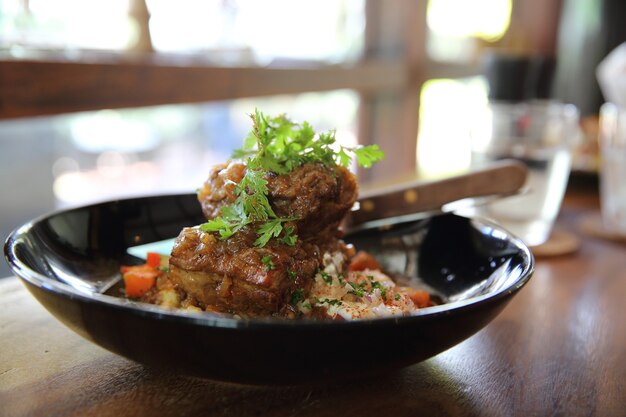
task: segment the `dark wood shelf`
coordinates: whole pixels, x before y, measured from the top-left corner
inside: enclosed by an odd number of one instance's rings
[[[404,90],[411,81],[408,67],[397,61],[378,61],[370,60],[347,65],[332,65],[321,63],[305,63],[277,66],[221,66],[182,56],[143,56],[125,57],[121,55],[108,54],[69,59],[62,56],[31,59],[0,58],[0,118],[11,118],[55,114],[111,108],[121,108],[183,103],[191,103],[261,96],[342,89],[352,89],[364,93]]]

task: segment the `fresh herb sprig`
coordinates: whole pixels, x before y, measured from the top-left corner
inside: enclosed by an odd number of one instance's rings
[[[201,230],[218,233],[222,239],[227,239],[249,224],[258,224],[256,231],[258,236],[254,244],[258,247],[264,247],[272,238],[279,239],[284,243],[291,246],[295,245],[297,238],[294,226],[284,224],[298,219],[277,217],[269,202],[266,175],[271,172],[281,175],[287,174],[303,164],[310,163],[321,163],[330,167],[337,165],[348,167],[354,157],[359,166],[368,168],[383,158],[384,154],[378,145],[347,147],[336,144],[335,131],[317,134],[308,122],[294,123],[285,116],[270,117],[255,109],[252,119],[253,128],[245,140],[242,148],[234,151],[233,158],[246,160],[246,172],[239,184],[235,184],[236,200],[231,204],[222,208],[220,216],[200,226]]]
[[[357,160],[357,164],[365,168],[369,168],[384,157],[384,153],[377,145],[346,147],[336,144],[335,131],[317,134],[309,123],[305,121],[301,124],[293,122],[284,115],[271,118],[256,109],[251,117],[253,122],[253,129],[248,135],[242,148],[234,151],[233,158],[240,159],[247,159],[247,166],[252,169],[261,169],[279,174],[286,174],[306,163],[322,163],[328,166],[341,165],[345,167],[349,166],[354,156]]]

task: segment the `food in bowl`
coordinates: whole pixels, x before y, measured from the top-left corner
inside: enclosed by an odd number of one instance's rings
[[[341,240],[340,224],[356,202],[358,191],[356,177],[347,169],[353,158],[366,169],[385,155],[376,145],[349,148],[337,145],[333,131],[317,135],[308,123],[296,124],[284,116],[269,117],[256,110],[252,116],[253,128],[242,149],[235,151],[234,160],[212,168],[206,181],[198,191],[198,199],[207,223],[182,229],[169,256],[149,255],[146,264],[123,268],[126,296],[166,307],[229,313],[244,317],[270,316],[343,320],[404,315],[430,304],[429,296],[425,291],[399,286],[381,270],[376,260]]]

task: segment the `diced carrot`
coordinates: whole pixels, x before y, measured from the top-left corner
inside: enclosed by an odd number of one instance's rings
[[[152,267],[159,267],[161,263],[161,255],[157,253],[153,252],[148,252],[147,255],[146,264]]]
[[[156,279],[162,272],[154,267],[144,264],[146,265],[141,265],[122,268],[124,282],[127,296],[135,298],[140,297],[152,288],[156,284]]]
[[[362,271],[367,269],[376,270],[380,270],[380,266],[374,257],[368,253],[364,251],[359,251],[352,259],[349,267],[349,271]]]

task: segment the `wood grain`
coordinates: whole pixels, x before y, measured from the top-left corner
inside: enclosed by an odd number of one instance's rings
[[[359,194],[359,203],[360,209],[350,213],[350,225],[354,225],[399,216],[404,216],[440,210],[446,204],[467,198],[491,196],[502,196],[514,194],[522,188],[526,182],[527,174],[527,167],[518,161],[512,160],[502,160],[480,169],[473,170],[467,173],[433,181],[421,181],[396,184],[379,189],[362,190]]]
[[[481,332],[459,345],[429,360],[393,373],[369,379],[313,386],[285,387],[258,387],[227,384],[177,375],[144,367],[109,353],[77,336],[52,318],[28,293],[16,278],[0,279],[0,416],[186,416],[209,415],[324,416],[480,416],[626,416],[626,308],[626,245],[580,235],[582,247],[575,255],[538,260],[534,277],[499,316]],[[578,220],[597,209],[597,197],[568,197],[557,227],[577,233]]]
[[[241,66],[237,67],[218,66],[195,61],[157,58],[145,56],[133,59],[111,58],[71,60],[58,58],[38,59],[0,59],[0,118],[11,118],[103,109],[148,106],[166,104],[191,103],[271,95],[342,89],[353,89],[367,93],[381,90],[393,91],[406,87],[408,80],[408,69],[398,61],[371,60],[346,66],[316,64],[287,68]]]

